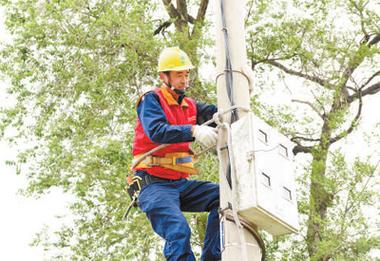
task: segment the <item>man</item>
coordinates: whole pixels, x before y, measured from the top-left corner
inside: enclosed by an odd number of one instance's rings
[[[138,204],[151,223],[153,230],[165,240],[164,254],[167,260],[171,261],[178,260],[185,261],[195,260],[190,244],[191,231],[182,211],[197,212],[209,211],[204,246],[202,252],[201,261],[207,261],[220,260],[219,211],[219,185],[204,181],[188,180],[189,174],[195,174],[196,170],[193,165],[193,156],[189,146],[190,142],[196,140],[208,147],[216,144],[217,136],[216,130],[209,126],[201,126],[202,123],[210,119],[217,110],[215,106],[197,102],[185,96],[185,92],[188,87],[190,70],[194,67],[186,53],[176,47],[164,49],[159,58],[158,69],[162,82],[162,86],[144,94],[139,101],[137,109],[138,116],[133,147],[133,154],[135,159],[161,144],[171,144],[166,147],[153,153],[134,168],[135,175],[141,177],[143,186],[139,195]]]

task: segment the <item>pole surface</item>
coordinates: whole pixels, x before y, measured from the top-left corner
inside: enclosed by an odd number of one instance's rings
[[[242,72],[244,66],[247,66],[247,60],[244,21],[244,14],[245,0],[219,0],[216,5],[216,67],[218,76],[217,79],[217,97],[218,111],[224,111],[230,108],[232,105],[228,96],[225,71],[226,67],[226,52],[225,30],[227,30],[228,38],[227,40],[230,59],[232,67],[233,96],[234,105],[249,108],[250,106],[249,82]],[[262,252],[257,240],[254,235],[255,225],[245,222],[239,217],[239,223],[245,225],[240,227],[234,221],[232,208],[233,203],[233,199],[230,186],[226,178],[229,166],[229,157],[227,149],[222,149],[219,157],[220,161],[219,171],[220,189],[221,225],[222,257],[222,261],[247,260],[257,261],[261,260]],[[225,147],[227,143],[227,130],[223,128],[219,130],[219,136],[218,147],[221,148]],[[231,114],[226,114],[223,118],[229,125],[231,122]],[[224,17],[226,27],[223,27],[222,12],[221,3],[224,2]],[[238,118],[243,116],[248,112],[238,111]],[[234,184],[232,184],[232,191],[234,188]]]

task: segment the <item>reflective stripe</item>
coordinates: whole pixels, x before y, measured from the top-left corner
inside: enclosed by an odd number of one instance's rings
[[[193,157],[191,156],[187,156],[189,157],[176,158],[176,164],[180,164],[193,162]]]

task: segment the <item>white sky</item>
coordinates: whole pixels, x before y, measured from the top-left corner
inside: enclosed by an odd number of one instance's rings
[[[66,199],[61,193],[57,192],[51,193],[38,200],[24,197],[16,194],[20,187],[24,187],[26,183],[24,178],[20,176],[16,176],[14,169],[4,165],[4,160],[9,159],[13,152],[6,144],[0,142],[0,204],[1,208],[0,221],[0,260],[10,260],[14,261],[29,260],[33,261],[43,260],[43,251],[42,247],[36,248],[29,246],[33,238],[35,233],[40,232],[45,223],[50,227],[57,228],[60,222],[53,217],[66,212],[64,206]]]
[[[26,180],[24,176],[17,175],[14,167],[5,165],[5,160],[14,160],[17,153],[17,148],[12,147],[0,140],[0,235],[0,260],[8,260],[15,261],[28,260],[35,261],[43,260],[43,251],[42,247],[37,248],[29,246],[35,234],[41,231],[45,224],[54,229],[58,228],[61,222],[54,217],[57,215],[62,215],[67,214],[66,204],[69,198],[58,191],[60,190],[55,190],[39,199],[27,198],[19,194],[18,191],[26,186]],[[0,104],[3,105],[7,102],[4,91],[5,84],[0,81]]]
[[[11,148],[3,142],[0,142],[0,205],[1,209],[0,214],[0,260],[8,260],[17,261],[25,260],[36,261],[43,260],[43,247],[36,248],[29,246],[34,234],[38,232],[43,228],[44,224],[50,225],[53,229],[58,227],[61,223],[54,217],[68,212],[65,206],[68,201],[68,197],[64,195],[57,190],[39,199],[26,198],[17,194],[17,190],[26,186],[26,181],[24,177],[16,175],[13,167],[6,166],[4,161],[14,159],[16,152],[16,148]],[[367,130],[372,129],[376,123],[380,122],[380,115],[378,112],[378,104],[380,104],[380,95],[366,99],[362,115],[364,115],[362,123],[362,129]],[[363,151],[366,155],[367,153],[365,145],[362,141],[362,133],[356,132],[354,142],[350,145],[350,149],[355,152]],[[0,31],[1,41],[7,38],[4,28],[4,10],[0,7]],[[5,92],[6,83],[0,81],[0,105],[6,103]]]

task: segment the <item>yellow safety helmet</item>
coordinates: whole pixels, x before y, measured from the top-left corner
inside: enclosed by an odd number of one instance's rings
[[[187,54],[178,47],[172,47],[168,48],[165,48],[161,53],[159,57],[158,64],[158,72],[173,71],[177,71],[188,70],[194,68]]]

